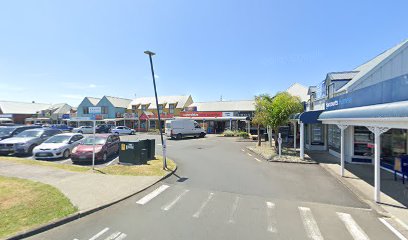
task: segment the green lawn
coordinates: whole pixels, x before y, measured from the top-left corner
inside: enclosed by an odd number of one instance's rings
[[[162,157],[157,155],[155,160],[151,160],[145,165],[135,165],[131,166],[121,165],[113,165],[99,169],[102,173],[114,175],[121,175],[142,176],[163,176],[167,174],[176,168],[176,165],[173,160],[167,158],[167,164],[168,170],[162,170]]]
[[[0,176],[0,239],[1,239],[21,231],[26,230],[69,215],[76,212],[77,210],[65,196],[55,188],[49,185],[24,179],[4,177]]]
[[[52,167],[65,170],[76,172],[86,172],[91,170],[91,168],[89,167],[81,166],[66,164],[62,164],[46,161],[35,160],[23,158],[0,156],[0,161],[9,161],[21,164],[35,165]]]

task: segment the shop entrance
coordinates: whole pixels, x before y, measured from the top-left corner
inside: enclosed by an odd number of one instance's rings
[[[220,133],[224,132],[225,128],[225,122],[223,121],[215,121],[214,124],[215,133]]]

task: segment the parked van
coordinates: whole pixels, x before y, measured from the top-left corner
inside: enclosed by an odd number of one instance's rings
[[[191,119],[174,119],[172,120],[166,120],[165,129],[165,133],[167,137],[175,138],[177,139],[181,139],[184,137],[192,136],[195,137],[199,137],[203,138],[206,134],[204,129],[201,128],[199,124],[195,121]]]

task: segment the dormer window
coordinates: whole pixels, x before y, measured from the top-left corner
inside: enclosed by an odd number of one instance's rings
[[[174,114],[175,104],[169,104],[169,112],[170,114]]]

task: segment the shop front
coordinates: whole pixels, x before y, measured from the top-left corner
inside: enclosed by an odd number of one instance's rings
[[[153,114],[152,112],[148,112],[146,111],[141,114],[139,118],[137,130],[143,132],[156,129],[159,129],[159,122],[157,114]],[[160,122],[162,129],[164,129],[164,125],[166,120],[169,120],[174,118],[174,114],[162,113],[164,114],[160,114]]]

